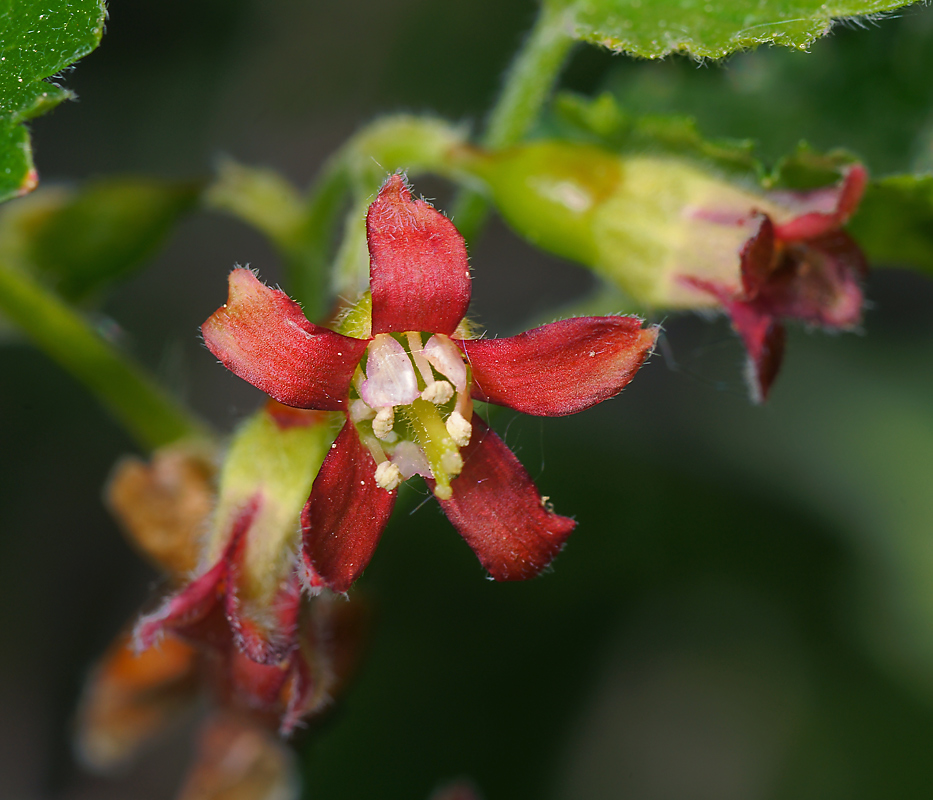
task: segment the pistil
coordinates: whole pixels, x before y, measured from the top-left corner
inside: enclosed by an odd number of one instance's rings
[[[416,436],[419,445],[425,454],[434,477],[435,483],[434,493],[440,499],[450,499],[452,492],[450,480],[461,472],[463,464],[458,445],[450,435],[437,406],[419,398],[409,405],[401,409],[404,413]]]

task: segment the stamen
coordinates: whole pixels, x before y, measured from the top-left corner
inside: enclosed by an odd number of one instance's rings
[[[455,410],[451,413],[446,422],[446,428],[451,437],[458,446],[463,447],[469,444],[472,433],[472,428],[471,423],[466,420],[462,414]]]
[[[436,405],[444,405],[454,396],[454,387],[447,381],[431,381],[421,394],[421,399]]]
[[[462,457],[458,451],[449,451],[442,454],[441,462],[444,470],[454,477],[462,471],[463,465],[463,461]]]
[[[394,423],[394,408],[390,406],[388,407],[380,408],[374,419],[372,424],[374,435],[379,439],[385,439],[392,430]]]
[[[384,461],[377,466],[375,473],[375,480],[376,484],[387,491],[391,491],[397,488],[402,480],[402,474],[400,470],[396,465],[389,461]]]
[[[472,397],[466,392],[460,392],[457,396],[454,412],[458,413],[468,422],[472,419],[473,407]]]
[[[434,376],[430,364],[423,354],[423,345],[420,332],[408,331],[406,336],[413,361],[426,385],[430,385],[434,380]]]
[[[371,436],[366,435],[361,433],[360,440],[366,446],[373,458],[376,464],[379,465],[388,460],[387,456],[380,442]]]

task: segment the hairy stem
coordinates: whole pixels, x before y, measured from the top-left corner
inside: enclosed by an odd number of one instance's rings
[[[331,160],[312,187],[305,208],[305,222],[298,239],[302,244],[302,260],[295,261],[289,272],[289,290],[304,306],[310,319],[323,315],[333,293],[352,299],[369,283],[364,221],[367,208],[387,174],[401,168],[414,172],[428,171],[452,177],[454,168],[449,165],[449,151],[465,142],[465,131],[440,119],[405,115],[397,115],[378,120],[355,134]],[[337,246],[334,235],[344,214],[346,221],[341,245]]]
[[[25,274],[0,265],[0,311],[23,331],[36,346],[87,387],[143,448],[152,449],[183,438],[204,438],[210,435],[202,423],[167,394],[149,375],[95,331],[80,315]]]
[[[485,131],[480,140],[483,147],[502,148],[519,142],[535,123],[554,86],[575,42],[563,26],[563,12],[543,4],[539,15],[524,44],[506,74],[503,89],[488,118]],[[475,237],[482,226],[488,211],[488,203],[480,193],[467,189],[457,198],[452,217],[461,233],[469,240]]]
[[[335,233],[338,223],[346,209],[345,199],[351,188],[349,173],[345,159],[338,153],[325,167],[321,175],[312,188],[305,207],[305,221],[299,238],[300,244],[286,261],[287,284],[290,294],[301,302],[309,319],[321,321],[327,315],[331,301],[331,262],[335,248]]]

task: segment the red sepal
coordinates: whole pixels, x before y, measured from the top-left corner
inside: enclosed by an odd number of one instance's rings
[[[473,375],[472,396],[476,399],[505,406],[527,414],[542,416],[560,416],[582,411],[617,394],[627,385],[653,348],[658,332],[656,326],[643,330],[641,321],[633,317],[589,317],[558,321],[509,338],[464,340],[457,342],[467,355]]]
[[[217,634],[218,626],[212,618],[223,612],[221,600],[228,585],[232,560],[238,551],[258,508],[258,500],[250,503],[240,511],[231,530],[230,539],[220,559],[202,575],[194,579],[176,593],[168,597],[157,610],[141,617],[134,629],[133,638],[136,651],[145,650],[154,644],[166,629],[170,629],[187,638],[194,639],[208,639],[207,644],[223,646]]]
[[[303,536],[302,561],[306,586],[313,592],[323,587],[342,593],[346,592],[368,564],[391,513],[398,493],[386,491],[375,483],[376,464],[369,450],[362,444],[354,424],[348,419],[327,455],[314,482],[309,499],[302,513],[301,522]]]
[[[766,285],[771,277],[775,259],[775,231],[773,222],[767,215],[763,215],[758,230],[744,244],[740,254],[740,270],[743,290],[745,298],[755,297]]]
[[[301,594],[297,575],[290,576],[271,603],[272,618],[255,618],[249,604],[241,601],[239,595],[240,573],[248,537],[249,529],[263,499],[258,493],[237,515],[227,545],[218,561],[202,575],[168,598],[158,610],[141,618],[135,629],[134,638],[137,650],[143,650],[151,646],[165,630],[170,630],[190,641],[208,645],[216,649],[225,649],[231,641],[246,657],[260,664],[277,664],[287,657],[296,647],[296,633]]]
[[[268,287],[258,280],[251,270],[239,268],[230,272],[228,301],[201,326],[206,346],[228,369],[285,405],[321,410],[341,410],[346,408],[346,400],[352,375],[369,341],[344,336],[328,329],[314,325],[306,319],[299,306],[282,292]]]
[[[471,294],[468,258],[463,238],[449,220],[422,200],[413,200],[403,178],[393,174],[383,186],[367,214],[367,236],[371,259],[370,278],[372,297],[372,334],[408,331],[427,331],[449,335],[454,331],[466,313]]]
[[[734,328],[743,340],[748,355],[748,368],[747,381],[753,402],[762,403],[767,399],[771,387],[779,371],[783,358],[786,338],[784,325],[774,317],[760,313],[754,306],[740,302],[731,304],[728,308]]]
[[[832,328],[851,328],[860,322],[864,299],[859,280],[866,270],[864,257],[856,243],[844,232],[836,231],[806,243],[800,252],[793,252],[793,245],[788,246],[768,283],[761,287],[755,300],[757,307],[775,316],[799,320],[809,324]]]
[[[237,648],[255,662],[265,664],[278,664],[293,651],[296,645],[296,635],[301,598],[301,589],[297,574],[293,573],[279,590],[271,604],[272,619],[256,619],[250,612],[250,608],[242,603],[239,597],[239,559],[234,559],[229,574],[229,584],[225,597],[225,612]]]
[[[473,433],[470,443],[460,451],[464,461],[463,472],[452,481],[452,499],[439,501],[447,516],[493,578],[498,581],[524,580],[535,576],[553,560],[576,525],[574,520],[553,513],[539,494],[528,473],[505,444],[477,415],[472,418]]]

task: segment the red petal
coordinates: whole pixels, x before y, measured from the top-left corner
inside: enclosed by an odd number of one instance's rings
[[[228,567],[223,561],[219,561],[212,568],[166,600],[159,609],[140,618],[134,630],[134,646],[140,652],[153,645],[162,635],[166,629],[175,629],[184,628],[202,621],[218,606],[224,578]]]
[[[867,187],[868,176],[867,171],[861,164],[852,164],[845,175],[837,206],[837,212],[841,217],[841,221],[845,222],[856,210]]]
[[[535,576],[551,562],[576,524],[574,520],[554,514],[540,495],[524,468],[505,444],[478,416],[474,414],[472,440],[461,452],[464,459],[463,472],[452,481],[453,497],[440,503],[448,517],[494,579],[498,581],[522,580]]]
[[[346,592],[368,564],[390,515],[396,499],[396,491],[386,491],[375,483],[376,464],[368,449],[362,444],[354,425],[348,420],[327,455],[314,482],[309,500],[302,514],[304,580],[311,591],[325,587],[337,592]]]
[[[307,715],[315,709],[315,697],[316,683],[311,674],[311,670],[302,654],[298,652],[290,676],[290,680],[285,689],[285,709],[279,724],[279,734],[283,737],[288,737]]]
[[[867,172],[861,164],[854,164],[848,168],[842,182],[838,187],[835,202],[835,209],[830,213],[815,211],[805,213],[776,228],[775,232],[778,238],[784,241],[797,241],[811,239],[828,233],[842,226],[857,208],[867,185]]]
[[[245,709],[261,710],[277,716],[281,713],[283,689],[287,685],[293,665],[290,659],[279,663],[262,664],[250,658],[238,649],[232,648],[228,654],[226,660],[230,683],[230,702]]]
[[[371,263],[370,276],[373,308],[372,334],[411,330],[451,334],[465,315],[470,300],[471,290],[468,261],[463,238],[448,219],[424,201],[413,201],[402,176],[393,175],[386,181],[367,214],[367,233]]]
[[[509,338],[464,340],[458,341],[471,363],[473,379],[472,396],[477,399],[509,407],[524,413],[541,416],[559,416],[579,412],[615,395],[627,385],[653,348],[658,334],[658,327],[643,329],[641,321],[633,317],[586,317],[555,322]]]
[[[286,405],[321,410],[339,410],[345,408],[351,377],[369,342],[348,337],[310,323],[304,316],[299,306],[282,292],[266,286],[248,269],[235,269],[230,273],[228,302],[212,315],[201,328],[207,348],[232,372]]]

